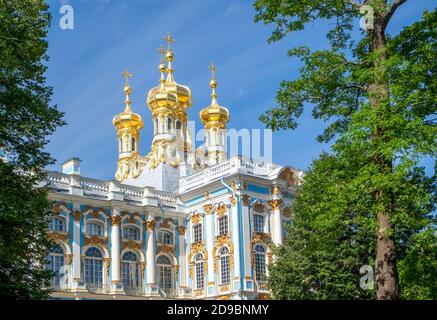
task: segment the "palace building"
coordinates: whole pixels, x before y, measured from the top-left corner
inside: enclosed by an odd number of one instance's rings
[[[212,91],[210,104],[201,110],[200,119],[205,131],[205,145],[194,150],[188,125],[188,111],[192,104],[192,94],[190,88],[175,81],[173,65],[174,55],[172,47],[173,40],[169,34],[166,39],[168,44],[166,49],[160,48],[159,83],[148,92],[147,105],[152,115],[153,139],[149,154],[143,156],[139,153],[140,133],[145,124],[140,115],[132,111],[129,80],[131,74],[125,70],[125,109],[112,119],[116,130],[119,156],[114,180],[108,181],[84,177],[80,173],[80,159],[74,158],[62,164],[62,172],[48,171],[49,199],[55,201],[48,234],[56,243],[48,258],[46,267],[55,271],[53,298],[80,299],[267,299],[271,296],[266,283],[268,266],[273,260],[272,248],[283,243],[285,235],[283,226],[291,220],[290,204],[304,173],[291,167],[262,162],[240,156],[228,157],[226,128],[230,117],[230,111],[218,103],[216,91],[218,83],[215,78],[215,66],[211,65],[212,77],[210,85]]]

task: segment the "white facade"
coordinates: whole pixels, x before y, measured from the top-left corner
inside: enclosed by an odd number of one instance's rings
[[[179,178],[179,192],[165,192],[149,187],[138,187],[114,181],[105,181],[88,178],[75,174],[48,172],[47,179],[50,189],[49,199],[55,200],[50,235],[58,244],[62,251],[58,258],[65,265],[56,281],[54,297],[74,298],[127,299],[173,298],[186,299],[255,299],[268,297],[269,291],[262,276],[268,272],[267,265],[272,261],[271,248],[273,244],[281,244],[283,240],[283,225],[289,220],[291,212],[288,207],[296,189],[298,172],[290,167],[281,167],[270,164],[259,168],[254,162],[235,157],[227,161],[208,168],[198,173]],[[129,251],[136,261],[124,262],[123,256]],[[90,256],[97,251],[89,248],[95,248],[101,253],[96,256]]]

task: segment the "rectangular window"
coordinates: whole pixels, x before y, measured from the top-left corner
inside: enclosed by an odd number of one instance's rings
[[[218,218],[218,234],[221,235],[226,235],[228,232],[228,220],[227,216],[223,216]]]
[[[202,240],[202,225],[200,224],[198,224],[193,227],[193,241],[194,243],[201,242]]]
[[[253,216],[253,220],[254,230],[255,232],[264,233],[265,231],[265,226],[264,228],[265,223],[265,219],[263,215],[258,214],[254,214]]]

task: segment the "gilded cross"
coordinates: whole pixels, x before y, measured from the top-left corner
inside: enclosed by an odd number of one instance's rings
[[[160,55],[161,59],[161,63],[165,62],[164,61],[164,58],[165,50],[163,46],[159,46],[161,47],[157,48],[157,51]]]
[[[214,80],[215,78],[215,72],[219,70],[218,69],[212,61],[211,64],[210,63],[209,68],[211,72],[211,79]]]
[[[171,44],[175,42],[175,39],[173,38],[172,37],[169,31],[167,34],[167,36],[163,36],[163,40],[167,41],[168,45],[168,50],[172,49],[171,48]]]
[[[126,70],[122,73],[125,79],[125,85],[128,86],[129,84],[128,82],[129,78],[133,77],[132,76],[132,74],[127,71],[129,70],[125,69]]]

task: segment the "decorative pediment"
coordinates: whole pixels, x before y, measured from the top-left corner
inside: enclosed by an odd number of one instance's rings
[[[156,253],[157,255],[161,253],[165,253],[175,255],[175,248],[173,246],[169,245],[161,245],[157,247]]]
[[[69,233],[59,232],[53,231],[49,231],[47,234],[49,239],[54,240],[54,241],[58,240],[66,242],[68,242],[69,237]]]
[[[265,210],[265,206],[260,202],[256,202],[254,205],[254,211],[259,213],[263,213]]]
[[[107,242],[107,238],[97,236],[93,236],[87,237],[85,235],[84,240],[84,245],[99,245],[106,246]]]
[[[122,243],[123,250],[125,249],[138,250],[142,250],[143,245],[142,242],[143,241],[125,240]]]

